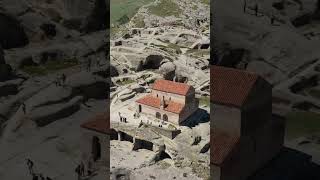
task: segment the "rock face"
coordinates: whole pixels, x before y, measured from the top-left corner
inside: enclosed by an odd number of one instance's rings
[[[112,180],[130,180],[131,173],[130,170],[124,169],[115,169],[112,173],[111,177],[109,178]]]
[[[14,95],[18,94],[19,85],[20,85],[22,80],[21,79],[17,79],[17,80],[6,81],[4,82],[0,82],[0,97],[12,95]]]
[[[71,100],[67,103],[63,103],[52,105],[46,106],[42,106],[33,110],[30,116],[33,121],[35,121],[38,126],[42,127],[58,119],[64,118],[69,116],[80,109],[80,103],[82,102],[83,98],[84,97],[78,96]]]
[[[56,31],[56,26],[53,24],[45,23],[47,24],[43,24],[39,27],[45,32],[46,36],[51,37],[52,37],[56,36],[57,32]]]
[[[162,65],[159,70],[160,70],[160,74],[161,72],[163,76],[166,80],[173,80],[174,76],[175,76],[175,72],[176,68],[175,64],[171,62],[169,62],[162,64]]]
[[[82,73],[75,74],[72,76],[68,77],[67,82],[66,84],[72,88],[72,92],[73,96],[77,95],[81,95],[85,97],[85,99],[93,98],[96,99],[104,99],[108,97],[109,85],[104,79],[99,76],[93,75],[91,73],[85,72],[80,72]]]
[[[1,26],[0,33],[0,43],[4,49],[6,49],[22,47],[28,44],[30,42],[29,41],[25,32],[23,28],[18,21],[18,20],[13,17],[10,16],[2,13],[0,13],[0,28]]]
[[[1,46],[0,47],[0,64],[5,64],[4,52]]]
[[[91,13],[87,18],[83,28],[84,33],[88,33],[96,31],[103,30],[107,28],[110,22],[109,16],[109,12],[107,8],[107,5],[105,0],[96,0],[95,3],[94,7]]]
[[[6,64],[4,56],[4,54],[3,50],[0,45],[0,82],[3,81],[8,80],[12,74],[12,69],[10,65]]]

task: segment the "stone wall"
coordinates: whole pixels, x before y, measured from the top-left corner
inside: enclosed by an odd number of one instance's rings
[[[222,167],[221,180],[245,180],[259,169],[261,168],[278,155],[283,147],[284,135],[284,122],[277,119],[271,119],[265,123],[262,127],[258,128],[254,131],[249,134],[241,136],[240,145],[235,148],[232,155],[231,160],[226,162]]]
[[[211,163],[210,170],[210,174],[211,180],[220,180],[221,176],[220,178],[221,172],[221,168],[212,164]]]
[[[154,127],[153,126],[154,131],[158,132],[158,133],[167,137],[171,139],[174,139],[177,135],[181,133],[181,130],[171,130],[162,128]]]
[[[240,136],[241,126],[241,113],[240,109],[226,106],[222,105],[215,104],[211,104],[211,114],[210,119],[211,117],[211,123],[213,124],[214,130],[219,130]]]
[[[186,100],[186,96],[184,96],[176,94],[169,93],[161,91],[153,90],[152,91],[152,95],[155,97],[157,97],[157,93],[159,98],[162,98],[163,95],[165,100],[170,100],[171,97],[171,100],[182,104],[185,104]]]
[[[149,106],[145,106],[147,105],[140,104],[142,108],[142,112],[140,113],[143,113],[147,115],[151,115],[154,116],[154,119],[150,119],[152,120],[156,119],[156,112],[159,112],[161,115],[162,118],[165,113],[168,117],[168,121],[175,124],[179,124],[179,114],[177,114],[169,112],[156,108]],[[139,106],[139,103],[138,104]]]
[[[180,115],[179,122],[179,124],[183,122],[184,121],[198,110],[199,105],[199,101],[196,99],[195,98],[192,102],[188,102],[183,110]]]
[[[110,145],[110,137],[106,134],[101,133],[90,130],[84,129],[82,129],[83,133],[82,134],[82,141],[81,145],[82,159],[84,162],[88,162],[90,158],[90,156],[92,152],[92,143],[93,137],[97,136],[101,145],[101,159],[97,161],[95,166],[98,167],[104,166],[109,167],[109,163]]]

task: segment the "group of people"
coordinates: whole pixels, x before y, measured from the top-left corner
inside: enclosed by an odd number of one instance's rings
[[[134,117],[135,119],[140,117],[140,114],[138,113],[134,113]]]
[[[199,144],[202,138],[200,137],[202,136],[196,136],[194,140],[194,141],[193,145],[195,145]]]
[[[42,175],[44,174],[38,173],[38,174],[34,172],[34,168],[33,170],[34,165],[33,161],[32,161],[29,159],[25,160],[27,161],[27,164],[29,172],[32,177],[32,180],[52,180],[51,178],[47,176],[46,178]]]
[[[86,65],[86,71],[89,72],[91,71],[92,66],[93,62],[92,64],[92,58],[89,57]],[[101,62],[100,58],[98,58],[96,62],[96,66],[99,67],[102,65]]]
[[[81,163],[78,165],[77,166],[75,170],[76,174],[77,174],[78,180],[81,180],[82,177],[90,176],[94,173],[93,168],[93,158],[91,155],[90,159],[87,164],[87,166],[86,168],[84,164],[81,160]]]
[[[255,16],[257,16],[258,18],[259,14],[259,7],[257,3],[253,6],[252,10],[253,8]],[[275,22],[277,20],[275,16],[273,15],[275,14],[271,14],[270,19],[271,26],[272,25],[276,25]],[[248,7],[247,2],[247,0],[244,0],[243,8],[243,12],[246,13],[247,11],[247,5]]]
[[[65,74],[63,73],[62,75],[55,80],[55,85],[58,86],[65,86],[66,80],[67,78]]]
[[[122,114],[119,112],[119,118],[120,122],[124,122],[127,123],[127,118],[120,115]]]

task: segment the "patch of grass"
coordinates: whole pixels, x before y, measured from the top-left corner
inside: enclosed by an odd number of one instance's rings
[[[192,8],[193,10],[197,10],[198,8],[198,6],[197,5],[193,5]]]
[[[174,53],[181,54],[182,52],[180,48],[181,48],[180,46],[172,43],[166,42],[167,44],[167,46],[156,44],[151,44],[158,47],[165,51],[172,51],[173,49]]]
[[[71,60],[57,61],[49,61],[42,65],[36,65],[24,66],[21,70],[31,75],[35,75],[40,76],[46,75],[51,72],[57,71],[59,70],[68,68],[73,66],[78,65],[78,61],[75,59],[69,59]]]
[[[193,54],[196,56],[205,56],[210,55],[210,50],[201,50],[195,53]]]
[[[150,12],[155,15],[163,17],[170,16],[174,16],[178,17],[181,13],[182,10],[180,8],[176,3],[171,0],[161,0],[158,4],[154,6],[150,6],[149,9]]]
[[[200,105],[209,106],[210,104],[210,98],[206,96],[203,96],[199,98],[199,103]]]
[[[115,26],[117,27],[112,27],[110,32],[111,38],[115,38],[120,37],[124,35],[129,32],[129,30],[123,26]]]
[[[135,25],[136,28],[144,28],[145,27],[145,23],[143,17],[139,16],[135,17],[132,21]]]
[[[177,52],[175,53],[181,54],[182,52],[179,45],[173,44],[174,43],[169,43],[167,47],[175,50]]]
[[[42,66],[26,66],[22,68],[22,72],[23,71],[31,75],[46,75],[47,73],[44,67]]]
[[[188,49],[186,53],[188,54],[192,54],[196,56],[201,56],[210,55],[210,50],[206,49]]]
[[[110,18],[111,24],[118,25],[116,24],[122,23],[128,20],[129,19],[130,20],[137,12],[141,6],[145,5],[154,1],[155,0],[111,0],[110,5]]]
[[[310,135],[314,133],[320,132],[320,114],[311,112],[292,112],[286,115],[286,136],[289,138],[295,138],[306,135]]]
[[[168,129],[172,130],[176,130],[177,129],[174,125],[170,124],[168,125]]]
[[[121,86],[130,84],[136,82],[134,80],[130,79],[126,79],[122,81],[119,80],[117,83],[117,84],[121,85]]]
[[[309,94],[310,95],[315,98],[320,99],[320,90],[316,89],[312,89],[308,92]]]
[[[202,3],[208,5],[210,5],[210,0],[201,0]]]

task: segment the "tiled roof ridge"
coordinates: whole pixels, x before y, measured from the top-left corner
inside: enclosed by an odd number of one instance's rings
[[[241,107],[245,102],[251,90],[256,83],[259,78],[259,75],[247,71],[224,67],[212,65],[210,74],[212,83],[211,90],[211,102],[239,107]]]
[[[211,154],[211,164],[222,165],[233,153],[235,149],[240,142],[240,136],[222,131],[216,131],[211,133],[211,149],[212,147]]]
[[[156,108],[160,109],[160,98],[155,97],[150,94],[151,95],[147,95],[135,101],[138,103],[139,103]],[[176,102],[177,101],[167,100],[165,101],[168,103],[166,107],[163,110],[165,111],[174,113],[179,114],[182,112],[185,106],[184,104]],[[180,106],[181,107],[176,107],[176,106]]]
[[[159,79],[157,80],[156,80],[152,87],[152,89],[165,92],[182,95],[186,95],[189,90],[192,86],[189,85],[185,83],[171,81],[163,79]]]
[[[107,119],[110,117],[109,113],[105,112],[103,112],[96,114],[94,117],[89,120],[85,122],[80,125],[81,127],[87,129],[102,133],[108,134],[110,131],[110,125],[109,123],[110,119]]]

